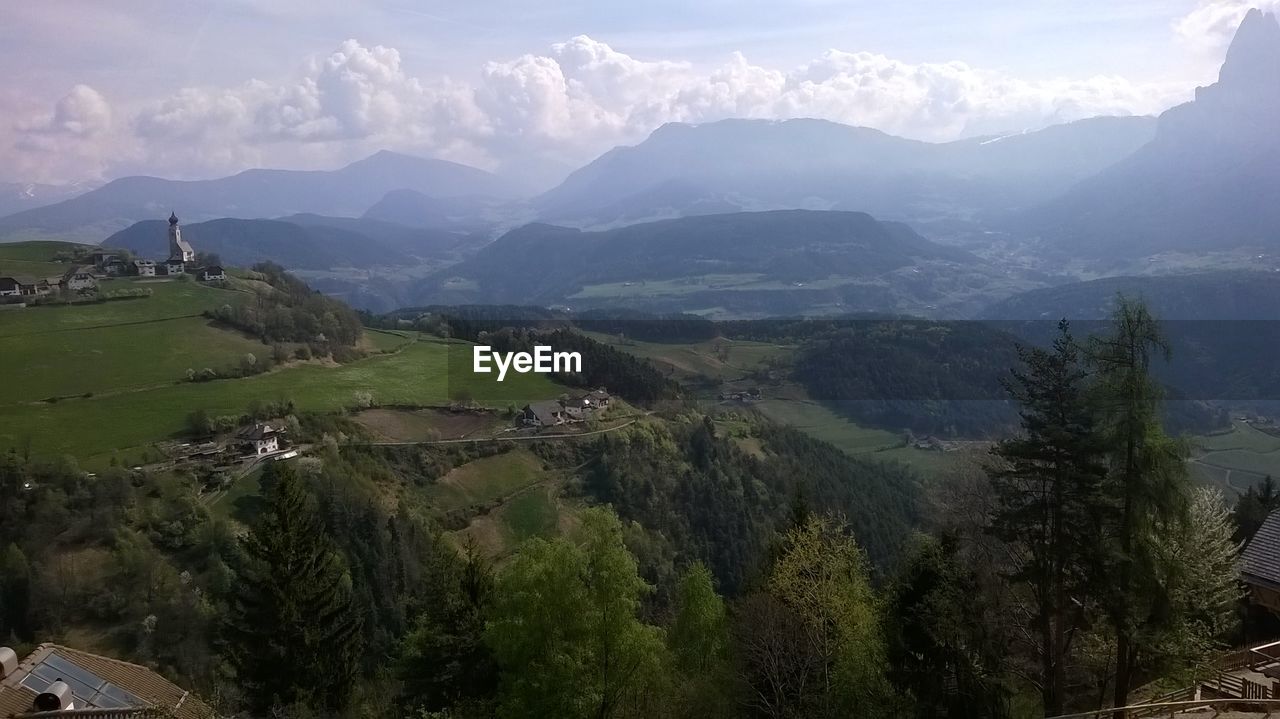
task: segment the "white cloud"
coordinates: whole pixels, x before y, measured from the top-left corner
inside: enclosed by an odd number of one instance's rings
[[[755,65],[739,52],[708,68],[682,62],[640,60],[582,34],[541,53],[485,63],[474,81],[418,78],[407,72],[397,49],[347,40],[332,53],[306,61],[287,81],[252,80],[232,87],[188,87],[133,109],[124,122],[113,121],[112,106],[92,88],[77,86],[48,113],[17,129],[14,139],[0,138],[0,160],[23,144],[54,136],[97,150],[68,156],[58,172],[68,171],[79,157],[82,175],[125,170],[177,176],[208,176],[256,165],[327,167],[386,147],[488,167],[542,162],[578,164],[615,145],[635,142],[666,121],[706,122],[731,117],[780,118],[817,117],[929,140],[950,140],[964,135],[1034,127],[1095,115],[1156,112],[1184,98],[1189,87],[1132,83],[1120,77],[1027,80],[957,62],[910,64],[875,53],[830,50],[800,67],[786,70]]]
[[[1177,38],[1197,53],[1218,58],[1229,44],[1246,12],[1255,7],[1272,12],[1280,10],[1280,0],[1202,0],[1193,10],[1175,22],[1173,28]]]
[[[13,114],[18,118],[11,126],[0,128],[0,159],[6,163],[9,174],[15,179],[40,182],[60,182],[99,176],[105,171],[116,148],[112,106],[108,100],[94,88],[81,84],[75,86],[45,111],[34,110],[29,100],[13,98],[13,103],[21,108]]]

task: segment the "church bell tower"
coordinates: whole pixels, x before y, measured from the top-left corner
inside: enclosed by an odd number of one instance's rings
[[[169,238],[169,260],[174,261],[180,261],[186,263],[195,261],[195,253],[191,245],[182,239],[179,221],[175,213],[171,212],[168,234]]]

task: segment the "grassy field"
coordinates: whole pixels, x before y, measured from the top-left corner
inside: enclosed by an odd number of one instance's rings
[[[54,262],[53,257],[60,252],[73,252],[79,249],[87,249],[86,246],[63,242],[49,241],[35,241],[37,242],[0,243],[0,275],[25,275],[37,278],[63,275],[70,267],[70,264]]]
[[[244,301],[250,295],[231,289],[224,289],[193,281],[171,280],[117,279],[104,282],[101,286],[104,291],[141,288],[151,289],[151,297],[72,305],[50,305],[0,311],[0,340],[16,336],[128,324],[200,315],[204,310]]]
[[[1261,481],[1268,475],[1280,478],[1280,438],[1262,431],[1245,422],[1235,421],[1230,431],[1195,437],[1191,439],[1193,449],[1190,469],[1193,477],[1221,488],[1230,495],[1245,492],[1248,487]]]
[[[548,487],[536,487],[521,493],[504,504],[499,512],[499,521],[508,533],[507,542],[510,547],[533,537],[545,537],[554,534],[558,523],[559,513],[556,499]]]
[[[818,439],[825,441],[850,454],[887,461],[896,461],[910,466],[926,476],[934,476],[953,471],[960,465],[971,463],[976,452],[980,454],[984,451],[975,444],[975,451],[963,450],[946,452],[905,446],[901,434],[879,429],[864,427],[852,422],[819,403],[809,400],[767,399],[753,406],[774,421],[792,426]]]
[[[429,492],[434,504],[445,511],[494,502],[546,479],[541,462],[536,456],[524,449],[517,449],[502,454],[477,460],[456,468],[432,486]]]
[[[444,341],[427,340],[416,342],[395,354],[376,355],[338,367],[311,364],[285,368],[249,378],[198,383],[185,383],[104,397],[68,400],[50,404],[0,406],[0,446],[24,446],[30,437],[32,452],[42,455],[68,454],[81,458],[99,457],[117,450],[129,450],[181,433],[187,416],[198,408],[213,414],[240,414],[254,400],[292,399],[303,410],[332,411],[353,406],[356,392],[368,392],[380,404],[421,405],[445,405],[451,394],[465,389],[481,403],[497,407],[556,397],[564,390],[540,374],[515,375],[500,384],[466,373],[449,373],[449,353]]]
[[[153,293],[148,297],[79,305],[48,305],[0,310],[0,341],[5,349],[0,355],[0,375],[19,378],[23,381],[0,384],[0,405],[93,393],[100,394],[176,382],[184,378],[187,369],[213,368],[217,371],[236,366],[247,352],[261,356],[270,349],[255,339],[213,326],[198,314],[204,310],[245,301],[249,294],[189,281],[135,281],[122,279],[104,283],[106,289],[145,287]]]
[[[0,354],[0,372],[9,377],[21,376],[22,382],[8,382],[0,386],[0,404],[35,401],[57,396],[65,397],[91,393],[101,393],[177,382],[184,379],[186,370],[209,367],[219,371],[236,366],[247,352],[263,358],[271,351],[269,346],[242,334],[217,328],[203,317],[163,320],[131,325],[21,335],[3,338],[4,352]]]
[[[600,333],[584,333],[595,339],[623,351],[654,362],[660,366],[670,368],[680,375],[705,377],[718,381],[738,379],[765,366],[768,361],[787,357],[794,348],[771,343],[720,339],[694,343],[663,343],[638,341]]]
[[[389,352],[394,351],[414,341],[417,333],[372,329],[366,329],[364,333],[364,340],[366,348],[377,351]]]

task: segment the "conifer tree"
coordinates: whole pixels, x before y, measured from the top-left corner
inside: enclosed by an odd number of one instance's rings
[[[1151,360],[1154,352],[1168,357],[1168,346],[1155,319],[1143,304],[1120,297],[1109,335],[1092,340],[1089,359],[1096,372],[1095,393],[1100,424],[1109,457],[1109,476],[1105,490],[1117,509],[1108,534],[1116,541],[1105,568],[1109,586],[1105,603],[1115,640],[1115,680],[1113,702],[1118,708],[1127,704],[1135,673],[1141,660],[1151,652],[1151,639],[1177,618],[1155,605],[1162,601],[1167,568],[1161,565],[1156,543],[1159,535],[1185,520],[1190,492],[1185,469],[1186,447],[1166,435],[1159,420],[1160,388],[1151,376]]]
[[[1006,387],[1021,407],[1021,434],[1000,443],[994,453],[1001,461],[989,477],[996,503],[990,531],[1007,545],[1010,562],[1009,578],[1027,599],[1037,677],[1045,715],[1063,714],[1066,669],[1076,631],[1086,619],[1082,613],[1098,579],[1099,540],[1104,505],[1101,489],[1106,473],[1103,450],[1087,398],[1085,369],[1065,319],[1051,349],[1018,348],[1025,369],[1016,369]]]
[[[245,565],[241,573],[227,629],[229,655],[250,708],[259,714],[275,707],[299,704],[317,707],[341,707],[353,687],[361,654],[362,619],[356,613],[345,563],[324,531],[312,496],[288,463],[270,463],[262,480],[269,487],[266,505],[244,544]]]

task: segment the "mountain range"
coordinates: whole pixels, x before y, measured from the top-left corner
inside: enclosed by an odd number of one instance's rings
[[[1196,89],[1195,98],[1160,115],[1154,139],[1127,158],[1076,186],[1063,196],[1021,216],[1014,231],[1030,236],[1038,235],[1061,254],[1095,258],[1104,264],[1113,258],[1133,258],[1169,252],[1212,252],[1243,248],[1280,250],[1280,116],[1280,27],[1274,15],[1255,9],[1248,11],[1229,48],[1217,83]]]
[[[1156,122],[1150,117],[1102,117],[1051,127],[1041,131],[936,144],[900,138],[876,130],[820,120],[727,120],[699,125],[673,123],[662,126],[641,144],[609,151],[533,201],[542,219],[592,225],[620,223],[656,217],[731,211],[788,208],[856,210],[891,219],[926,220],[941,216],[964,217],[1004,212],[1044,201],[1134,152],[1153,137]]]
[[[358,217],[392,190],[409,189],[437,197],[453,198],[473,195],[511,197],[517,192],[509,183],[488,172],[460,164],[383,151],[334,171],[307,171],[256,169],[213,180],[179,181],[140,176],[120,178],[74,198],[0,218],[0,236],[28,236],[34,233],[56,234],[64,238],[99,242],[111,232],[139,221],[166,216],[172,209],[195,221],[227,217],[250,219],[305,213]]]

